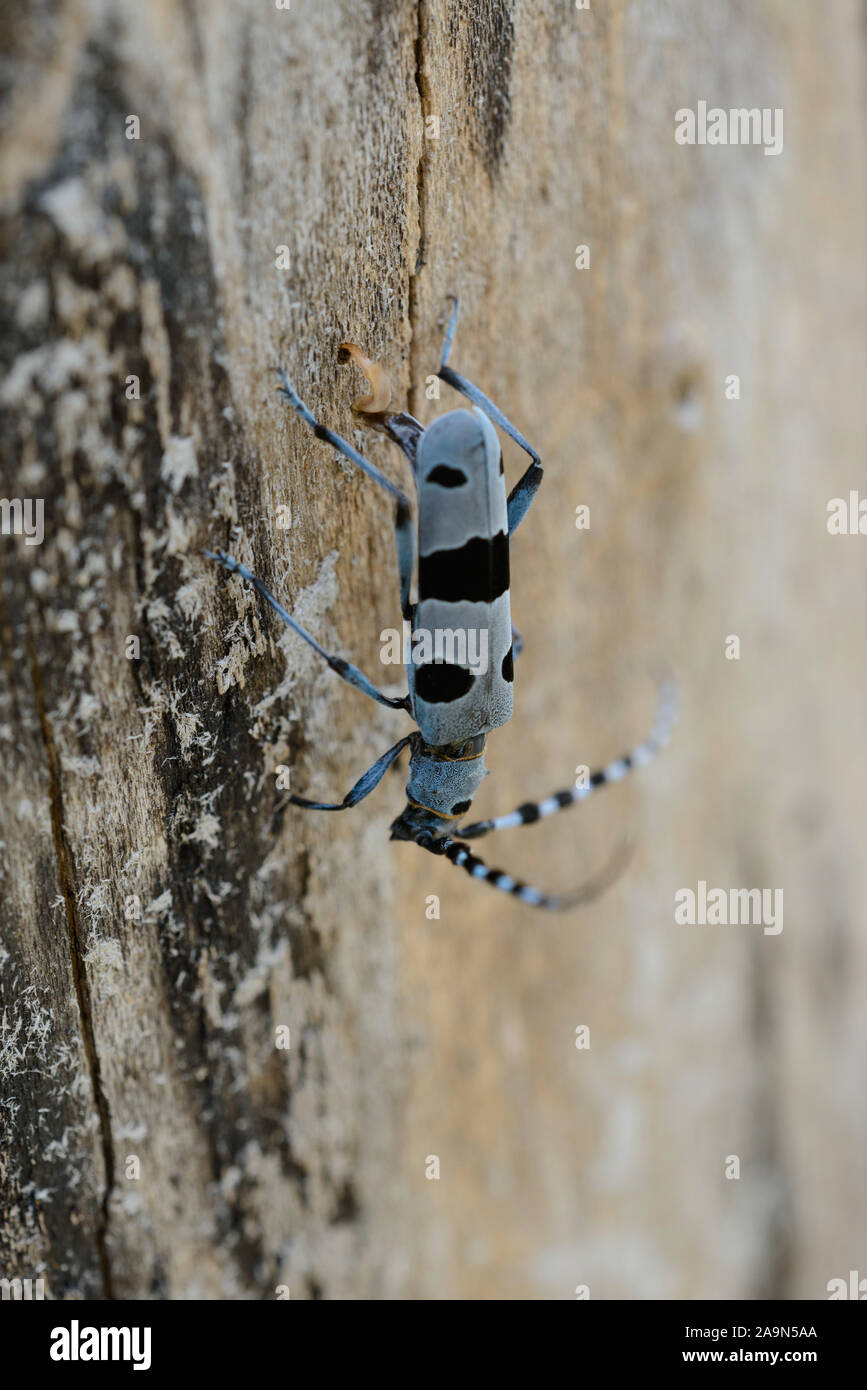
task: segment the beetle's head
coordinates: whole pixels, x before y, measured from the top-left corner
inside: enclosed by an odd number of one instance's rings
[[[409,800],[404,810],[392,823],[390,829],[390,839],[415,841],[422,832],[432,832],[437,835],[447,832],[448,822],[426,808],[417,805]]]

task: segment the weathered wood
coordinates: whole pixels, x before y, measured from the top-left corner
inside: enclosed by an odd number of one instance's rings
[[[45,1276],[49,1297],[271,1298],[286,1283],[295,1297],[570,1297],[584,1283],[595,1297],[823,1297],[827,1280],[864,1262],[864,942],[863,541],[827,536],[825,502],[858,486],[863,443],[864,41],[858,4],[631,5],[389,4],[111,4],[93,9],[69,2],[15,16],[2,162],[4,496],[45,498],[45,542],[2,536],[3,1100],[1,1277]],[[654,666],[668,660],[684,684],[684,720],[664,761],[560,821],[484,841],[485,856],[547,887],[568,886],[597,867],[627,828],[640,838],[631,869],[605,899],[579,916],[544,920],[386,834],[403,798],[399,775],[346,818],[276,813],[275,768],[289,765],[294,789],[339,796],[408,723],[346,688],[200,551],[230,543],[323,641],[381,677],[379,632],[399,623],[390,511],[373,486],[306,433],[272,389],[278,361],[328,424],[352,436],[391,477],[409,480],[405,462],[348,409],[361,381],[336,350],[348,338],[383,362],[423,421],[454,402],[427,400],[450,292],[464,302],[453,361],[501,403],[542,452],[546,482],[513,548],[514,619],[525,634],[512,724],[491,738],[480,817],[553,789],[642,736],[652,712]],[[785,108],[785,152],[676,145],[673,113],[696,102]],[[698,883],[785,888],[785,930],[675,926],[674,891]],[[741,636],[741,661],[724,659],[726,634]],[[741,1156],[741,1180],[724,1180],[727,1154]],[[728,374],[741,376],[741,400],[725,399]],[[523,465],[506,447],[509,483]]]

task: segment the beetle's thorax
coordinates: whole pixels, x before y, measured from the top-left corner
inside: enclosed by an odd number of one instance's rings
[[[422,813],[422,817],[411,817],[412,822],[425,816],[433,818],[429,828],[445,829],[443,822],[454,822],[465,814],[487,772],[484,755],[486,736],[480,735],[455,744],[430,747],[418,735],[413,743],[407,785],[408,811],[413,810]]]

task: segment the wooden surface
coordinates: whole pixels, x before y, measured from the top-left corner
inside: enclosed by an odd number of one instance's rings
[[[2,1277],[45,1277],[49,1298],[271,1298],[282,1284],[297,1298],[571,1298],[585,1284],[593,1297],[824,1298],[827,1280],[863,1266],[865,1226],[865,539],[827,535],[826,502],[864,484],[864,28],[857,0],[612,4],[406,3],[69,3],[9,8],[2,202],[3,496],[45,498],[45,543],[2,536],[2,1015]],[[347,337],[387,364],[402,398],[425,422],[457,401],[426,399],[452,291],[464,306],[452,362],[494,396],[542,452],[546,480],[512,550],[514,620],[525,636],[512,724],[491,738],[480,817],[547,793],[642,737],[653,713],[653,670],[668,661],[683,684],[683,721],[663,760],[566,817],[484,841],[485,857],[546,887],[567,888],[598,867],[625,832],[639,841],[630,869],[606,898],[575,917],[542,918],[386,834],[404,799],[398,773],[345,818],[276,812],[275,768],[288,764],[295,791],[338,798],[408,723],[346,688],[200,549],[230,545],[323,641],[381,680],[379,632],[400,623],[390,513],[373,486],[308,435],[275,394],[272,364],[283,363],[310,405],[396,479],[409,480],[398,452],[349,413],[362,381],[336,350]],[[676,145],[673,113],[698,102],[785,109],[785,151]],[[676,926],[673,894],[702,880],[716,886],[784,888],[785,928]],[[727,635],[740,635],[741,660],[725,660]],[[575,530],[577,505],[590,506],[590,530]],[[509,485],[524,465],[506,445]]]

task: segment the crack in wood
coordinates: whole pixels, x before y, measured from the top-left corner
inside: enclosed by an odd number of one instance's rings
[[[107,1237],[115,1170],[114,1149],[109,1108],[102,1084],[100,1063],[96,1045],[89,985],[85,964],[75,889],[76,878],[74,858],[65,832],[59,756],[47,712],[43,680],[31,629],[28,623],[27,641],[38,719],[45,751],[49,782],[50,814],[60,887],[64,902],[71,959],[71,969],[81,1022],[82,1039],[98,1116],[105,1173],[104,1191],[95,1235],[105,1298],[113,1299],[113,1284]]]
[[[421,128],[419,157],[416,166],[416,197],[418,224],[418,237],[414,266],[409,277],[408,312],[410,337],[409,360],[410,378],[408,396],[409,412],[418,418],[420,405],[419,397],[421,376],[418,367],[418,338],[417,323],[419,316],[418,293],[418,278],[426,260],[426,185],[424,119],[429,96],[429,83],[424,70],[424,46],[427,33],[425,18],[425,0],[419,0],[416,13],[416,32],[414,48],[414,77],[418,98]]]

